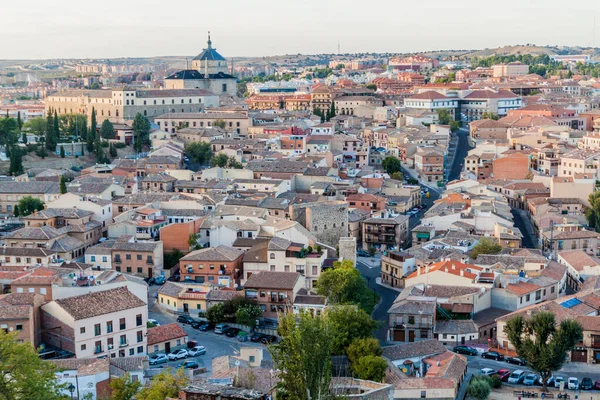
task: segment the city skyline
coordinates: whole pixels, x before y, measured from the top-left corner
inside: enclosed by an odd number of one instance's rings
[[[112,0],[105,1],[102,8],[96,9],[72,0],[63,0],[57,5],[33,0],[26,9],[14,2],[6,4],[3,10],[8,17],[0,30],[0,35],[9,39],[0,55],[0,59],[99,58],[174,56],[194,56],[206,46],[206,31],[212,31],[214,45],[225,57],[253,57],[290,54],[336,53],[340,42],[342,53],[377,52],[402,53],[448,49],[480,49],[522,44],[580,46],[587,47],[598,44],[595,24],[597,7],[592,0],[581,1],[557,12],[561,4],[556,1],[506,1],[501,9],[482,8],[475,0],[462,0],[460,6],[438,0],[407,6],[389,1],[381,2],[370,11],[338,0],[331,0],[324,4],[315,0],[282,5],[272,0],[256,0],[250,8],[246,2],[232,0],[226,10],[217,3],[202,4],[192,3],[176,7],[167,7],[155,0],[146,2],[132,1],[125,4]]]

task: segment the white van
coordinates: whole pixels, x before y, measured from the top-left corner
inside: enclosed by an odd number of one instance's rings
[[[223,334],[229,327],[228,325],[224,323],[219,323],[221,324],[217,324],[214,330],[215,333],[218,334]]]
[[[526,374],[525,371],[521,370],[515,370],[510,374],[508,379],[508,383],[514,384],[518,384],[522,382]]]

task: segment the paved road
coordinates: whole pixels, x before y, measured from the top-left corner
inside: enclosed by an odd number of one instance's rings
[[[467,155],[470,148],[468,144],[468,130],[461,129],[455,133],[458,135],[458,143],[455,151],[456,153],[449,175],[448,181],[459,179],[464,163],[464,159]]]
[[[197,361],[200,367],[207,369],[207,376],[212,372],[212,359],[218,357],[226,355],[232,356],[238,354],[241,346],[260,347],[264,349],[263,356],[267,361],[271,359],[270,355],[265,346],[259,343],[247,342],[240,343],[236,339],[221,335],[216,334],[212,331],[204,332],[192,328],[188,325],[180,324],[188,334],[188,340],[196,340],[198,344],[206,347],[206,354],[198,357],[188,358],[189,360],[193,359]],[[177,316],[160,311],[153,296],[158,290],[159,286],[151,286],[149,289],[149,298],[150,300],[148,318],[157,320],[162,325],[175,322]],[[165,364],[160,365],[165,368],[170,367],[177,368],[184,360],[179,360],[175,361],[171,361]]]
[[[537,237],[535,233],[534,227],[529,219],[526,215],[525,211],[516,209],[512,209],[511,212],[514,218],[515,225],[520,230],[523,235],[522,243],[523,247],[528,248],[537,248]]]

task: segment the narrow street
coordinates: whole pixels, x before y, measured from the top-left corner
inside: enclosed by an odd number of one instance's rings
[[[522,243],[523,247],[528,248],[537,248],[537,237],[533,226],[531,222],[527,216],[525,211],[517,209],[512,209],[511,212],[514,218],[515,225],[521,232],[523,236]]]
[[[461,129],[456,132],[458,139],[457,146],[455,152],[456,152],[450,172],[448,176],[448,181],[459,179],[464,164],[464,160],[467,155],[470,148],[468,144],[468,140],[467,138],[469,133],[466,129]]]

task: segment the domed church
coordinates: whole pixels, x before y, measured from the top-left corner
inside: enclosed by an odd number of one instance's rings
[[[192,60],[191,69],[186,69],[179,71],[165,79],[165,87],[168,89],[203,89],[208,90],[216,94],[227,94],[235,97],[237,89],[236,86],[237,79],[232,75],[228,73],[228,65],[227,60],[212,47],[212,43],[209,31],[208,36],[207,47],[197,56]]]

